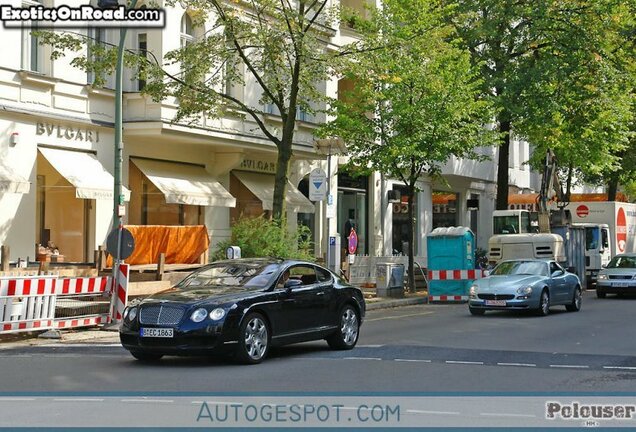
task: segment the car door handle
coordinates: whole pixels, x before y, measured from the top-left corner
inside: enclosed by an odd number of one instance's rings
[[[316,293],[316,296],[320,296],[325,295],[325,292],[323,291]]]

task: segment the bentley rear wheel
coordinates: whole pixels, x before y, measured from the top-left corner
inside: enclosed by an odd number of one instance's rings
[[[356,310],[350,305],[346,305],[341,309],[340,316],[339,328],[330,336],[326,339],[328,344],[332,349],[343,350],[350,350],[356,345],[359,335],[359,319]]]

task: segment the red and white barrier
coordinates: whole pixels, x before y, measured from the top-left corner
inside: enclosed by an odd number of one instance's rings
[[[56,309],[57,299],[62,300],[68,297],[75,301],[78,296],[93,297],[97,295],[102,295],[108,290],[113,290],[112,277],[59,278],[55,276],[44,276],[0,278],[0,334],[24,331],[73,328],[98,325],[120,320],[127,301],[128,275],[128,264],[122,264],[117,274],[117,281],[116,300],[112,311],[105,313],[95,313],[88,315],[56,318]]]
[[[428,280],[460,281],[463,280],[474,280],[486,277],[485,270],[477,269],[470,269],[468,270],[428,270]],[[468,301],[468,296],[458,295],[443,295],[432,295],[428,297],[429,302],[439,301],[442,302],[455,302],[453,301],[461,302]]]
[[[116,300],[111,311],[110,316],[112,322],[118,322],[122,320],[123,316],[123,312],[127,303],[128,291],[129,269],[129,264],[120,264],[115,281],[115,290]]]
[[[482,278],[486,277],[485,270],[479,270],[472,269],[468,270],[428,270],[428,280],[473,280]]]

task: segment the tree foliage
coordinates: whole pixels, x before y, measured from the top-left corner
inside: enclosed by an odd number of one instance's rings
[[[259,131],[276,146],[278,152],[273,207],[273,217],[284,221],[285,192],[295,133],[297,129],[296,118],[299,110],[312,114],[324,97],[323,85],[329,76],[329,60],[334,54],[327,49],[329,38],[334,35],[333,24],[334,11],[327,7],[327,0],[251,0],[247,2],[215,0],[179,0],[179,4],[186,9],[195,27],[195,37],[178,49],[169,52],[162,58],[154,58],[151,53],[127,52],[125,63],[138,75],[148,82],[143,91],[157,101],[176,98],[179,106],[174,122],[198,123],[202,117],[215,118],[231,115],[247,118],[255,123]],[[53,56],[58,57],[69,52],[84,52],[88,42],[90,55],[81,55],[72,60],[75,66],[99,72],[97,83],[102,85],[98,78],[113,71],[115,55],[114,48],[71,33],[48,32],[40,34],[41,42],[54,46]],[[257,101],[243,99],[232,92],[232,87],[241,86],[251,83],[260,93]],[[177,0],[170,0],[167,4],[174,5]]]
[[[436,0],[387,0],[381,10],[370,10],[371,19],[355,23],[362,40],[352,49],[345,49],[353,54],[341,65],[341,72],[352,84],[351,89],[332,102],[335,119],[324,128],[323,134],[339,136],[347,143],[350,164],[363,171],[379,171],[390,177],[402,180],[408,189],[410,230],[409,251],[409,276],[413,278],[414,232],[414,197],[421,175],[437,175],[452,155],[461,158],[476,158],[475,147],[491,144],[486,126],[491,115],[486,103],[477,99],[481,83],[471,65],[469,53],[456,46],[452,29],[440,22],[445,8]]]
[[[502,135],[499,152],[497,209],[507,209],[508,179],[508,162],[511,133],[542,149],[553,148],[559,159],[585,173],[601,172],[615,167],[618,159],[614,156],[626,143],[626,116],[630,102],[625,95],[625,78],[617,64],[624,56],[621,50],[614,49],[620,44],[622,27],[627,15],[622,1],[551,0],[539,2],[528,0],[459,0],[457,9],[449,16],[471,53],[474,64],[480,64],[484,95],[492,99],[497,109],[497,126]],[[536,151],[538,158],[546,152]]]

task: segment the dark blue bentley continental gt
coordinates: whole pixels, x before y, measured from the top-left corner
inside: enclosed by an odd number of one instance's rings
[[[343,350],[351,349],[356,345],[365,312],[365,302],[361,290],[345,282],[329,270],[310,262],[276,259],[240,259],[215,262],[193,272],[174,287],[132,304],[125,309],[120,330],[120,342],[138,360],[157,360],[166,355],[202,355],[227,351],[233,352],[239,361],[251,364],[262,362],[271,346],[321,339],[325,339],[331,348]]]

